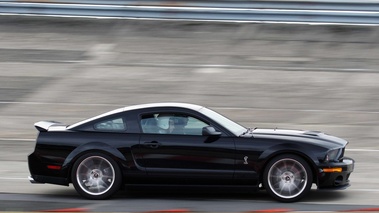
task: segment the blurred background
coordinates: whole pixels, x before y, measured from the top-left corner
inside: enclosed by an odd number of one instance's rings
[[[370,189],[378,183],[369,168],[376,168],[379,132],[379,96],[378,47],[379,31],[377,26],[257,23],[203,22],[196,21],[97,19],[14,16],[9,15],[0,17],[0,161],[0,171],[5,174],[0,185],[0,193],[52,193],[31,188],[26,178],[28,174],[26,157],[33,149],[37,132],[32,125],[39,120],[54,120],[69,124],[121,107],[136,104],[158,102],[182,102],[198,104],[211,108],[248,127],[318,130],[346,139],[350,142],[346,155],[356,158],[356,172],[352,174],[353,189]],[[376,195],[358,202],[376,204]]]
[[[56,120],[69,124],[115,108],[135,104],[157,102],[181,102],[194,103],[212,108],[249,127],[271,127],[321,130],[348,139],[353,144],[358,143],[360,147],[370,148],[376,145],[376,134],[379,130],[378,61],[379,51],[377,41],[379,33],[377,27],[351,26],[324,26],[236,23],[216,23],[157,21],[70,19],[31,17],[27,18],[3,17],[1,24],[0,58],[1,62],[0,94],[1,138],[34,138],[36,133],[32,123],[41,120]]]

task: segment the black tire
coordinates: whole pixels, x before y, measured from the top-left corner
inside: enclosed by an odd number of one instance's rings
[[[267,192],[275,199],[282,202],[294,202],[299,200],[303,198],[310,191],[312,184],[313,177],[311,169],[307,162],[302,158],[296,155],[288,154],[284,154],[286,155],[281,155],[274,158],[269,162],[264,170],[263,179],[263,184]]]
[[[116,193],[120,189],[122,182],[122,178],[121,171],[119,167],[115,161],[107,155],[100,153],[88,153],[78,158],[78,160],[74,163],[71,174],[71,179],[74,186],[77,192],[82,196],[88,199],[93,199],[97,200],[106,199],[110,197]]]

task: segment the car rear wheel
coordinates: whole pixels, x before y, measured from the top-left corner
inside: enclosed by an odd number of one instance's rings
[[[119,190],[122,182],[122,178],[120,169],[117,164],[113,159],[106,155],[101,153],[90,153],[82,156],[75,162],[73,168],[71,176],[73,184],[77,192],[82,196],[89,199],[107,199]]]
[[[263,183],[268,193],[274,198],[282,202],[292,202],[297,201],[303,198],[310,190],[312,183],[312,172],[307,162],[299,156],[293,155],[287,154],[289,155],[281,155],[271,160],[266,167],[264,172]]]

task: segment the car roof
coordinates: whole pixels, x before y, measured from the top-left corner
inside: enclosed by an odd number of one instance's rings
[[[123,110],[121,111],[127,111],[139,109],[153,108],[158,107],[174,107],[190,109],[197,111],[204,107],[202,106],[186,103],[168,102],[164,102],[166,103],[154,103],[135,105],[129,106],[122,108]]]
[[[165,102],[167,103],[153,103],[145,104],[133,105],[120,108],[104,113],[99,115],[79,122],[69,126],[68,127],[67,129],[72,129],[79,126],[97,119],[108,116],[114,114],[120,113],[126,111],[136,110],[141,109],[155,108],[160,107],[172,107],[189,109],[197,111],[204,107],[202,106],[193,104],[185,103],[169,102]]]

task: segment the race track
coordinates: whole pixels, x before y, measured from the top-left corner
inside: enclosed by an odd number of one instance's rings
[[[241,24],[226,24],[189,22],[63,19],[55,18],[22,18],[8,16],[0,21],[0,173],[0,211],[29,211],[68,208],[81,208],[93,211],[137,212],[167,209],[189,209],[193,211],[213,211],[238,212],[274,208],[283,208],[301,211],[330,211],[379,207],[378,161],[379,103],[378,41],[379,30],[375,27]],[[273,201],[265,192],[253,193],[246,192],[242,193],[223,191],[184,191],[153,189],[146,189],[141,192],[122,190],[113,200],[91,201],[80,198],[72,187],[45,185],[33,185],[28,182],[27,155],[32,152],[37,132],[32,123],[42,120],[55,120],[69,124],[122,106],[161,101],[189,102],[207,106],[249,127],[271,127],[318,130],[347,139],[349,143],[345,155],[356,159],[356,168],[351,177],[352,186],[344,191],[312,191],[309,197],[297,203],[283,204]]]

